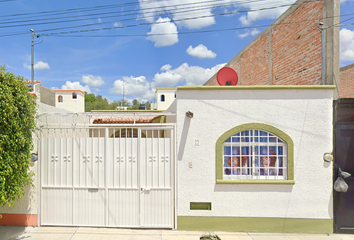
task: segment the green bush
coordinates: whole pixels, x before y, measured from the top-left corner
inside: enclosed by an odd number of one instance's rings
[[[6,72],[5,66],[0,66],[0,206],[6,205],[13,206],[14,202],[20,198],[25,194],[25,188],[32,183],[32,174],[29,169],[31,156],[31,151],[33,148],[32,135],[35,129],[36,109],[35,97],[30,94],[25,82],[22,77],[17,76],[12,73]]]

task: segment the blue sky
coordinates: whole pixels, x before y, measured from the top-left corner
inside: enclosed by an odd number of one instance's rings
[[[191,85],[201,85],[229,61],[290,6],[295,0],[156,0],[152,1],[142,0],[123,1],[103,0],[72,1],[34,0],[0,0],[0,64],[6,64],[7,70],[31,80],[31,34],[30,29],[34,29],[36,34],[35,43],[35,80],[40,80],[43,86],[56,89],[79,89],[104,96],[112,101],[122,99],[122,87],[124,83],[126,99],[153,100],[155,88]],[[354,62],[354,4],[354,0],[341,1],[341,21],[349,19],[341,25],[341,67]]]

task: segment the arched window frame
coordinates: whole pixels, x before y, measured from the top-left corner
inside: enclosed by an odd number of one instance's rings
[[[77,99],[77,94],[78,93],[74,92],[72,94],[72,99]]]
[[[290,136],[281,130],[273,126],[261,123],[249,123],[247,124],[239,125],[227,131],[218,138],[216,145],[216,183],[219,184],[288,184],[292,185],[295,184],[294,177],[294,144]],[[223,165],[224,164],[223,157],[223,143],[229,138],[237,133],[248,130],[253,130],[251,129],[256,129],[266,131],[275,135],[282,139],[287,145],[287,179],[285,180],[231,180],[223,180]]]
[[[160,95],[160,100],[161,102],[165,102],[165,95],[163,94]]]
[[[63,97],[64,96],[60,95],[58,97],[58,102],[63,102]]]

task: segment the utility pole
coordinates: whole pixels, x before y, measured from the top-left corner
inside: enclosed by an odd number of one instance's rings
[[[30,30],[32,34],[32,38],[31,51],[31,75],[32,87],[32,91],[34,91],[34,31],[35,30],[31,29]]]
[[[34,44],[35,46],[34,41],[34,37],[36,36],[38,39],[40,36],[39,34],[35,34],[33,29],[30,29],[30,30],[32,34],[31,52],[31,75],[32,87],[32,91],[34,91]],[[42,41],[35,43],[38,44],[42,42]]]

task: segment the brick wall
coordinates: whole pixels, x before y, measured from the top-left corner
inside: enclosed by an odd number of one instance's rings
[[[342,98],[346,98],[351,97],[349,98],[354,98],[354,64],[352,64],[341,68],[340,71],[340,97]]]
[[[321,33],[319,28],[319,24],[323,19],[323,1],[298,1],[290,8],[243,50],[238,54],[226,65],[236,70],[239,76],[239,85],[318,85],[322,84],[321,73],[322,68],[321,51]],[[218,85],[215,74],[205,85]]]

